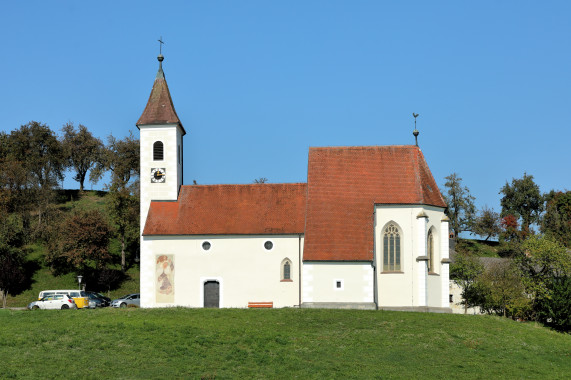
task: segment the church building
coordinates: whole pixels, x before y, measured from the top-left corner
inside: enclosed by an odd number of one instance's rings
[[[411,310],[449,312],[449,283],[448,220],[444,213],[446,205],[419,147],[414,145],[309,148],[307,183],[200,185],[183,185],[183,141],[186,131],[176,113],[162,67],[163,56],[159,55],[159,69],[147,104],[137,123],[140,133],[140,188],[141,194],[140,285],[141,307],[214,307],[237,308],[260,307],[309,307]]]

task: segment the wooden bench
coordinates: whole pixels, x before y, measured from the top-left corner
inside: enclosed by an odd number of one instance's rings
[[[273,302],[248,302],[248,308],[273,308]]]

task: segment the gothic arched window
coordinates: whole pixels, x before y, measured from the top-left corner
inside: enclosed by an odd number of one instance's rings
[[[155,161],[164,159],[164,147],[162,142],[160,141],[156,141],[153,145],[153,160]]]
[[[287,258],[282,261],[281,266],[281,281],[292,281],[291,274],[291,261]]]
[[[434,242],[433,229],[430,229],[427,238],[427,255],[429,260],[428,261],[428,272],[430,273],[434,273],[435,271]]]
[[[401,271],[401,235],[398,226],[395,222],[391,222],[386,225],[383,231],[383,272],[388,272]]]

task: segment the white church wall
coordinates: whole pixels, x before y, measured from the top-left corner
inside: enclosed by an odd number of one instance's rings
[[[146,246],[145,257],[141,257],[141,283],[147,285],[147,289],[141,289],[142,307],[156,307],[177,306],[204,307],[204,282],[209,281],[219,282],[220,307],[246,308],[249,302],[273,302],[273,307],[291,307],[299,304],[299,283],[300,279],[299,260],[304,239],[298,235],[257,235],[255,236],[159,236],[144,237],[142,246]],[[157,277],[161,275],[156,269],[157,256],[172,255],[174,268],[174,301],[161,303],[156,301],[162,297]],[[291,281],[283,280],[282,265],[285,258],[290,261]],[[268,251],[263,244],[270,240],[274,246]],[[206,241],[210,243],[210,249],[204,251],[202,244]]]
[[[429,274],[427,280],[427,293],[428,297],[427,301],[427,305],[433,307],[441,307],[441,284],[440,275],[436,274]]]
[[[440,224],[444,214],[441,208],[428,206],[392,205],[377,205],[375,211],[375,253],[378,281],[378,301],[379,307],[400,307],[427,306],[419,304],[418,291],[426,287],[427,301],[429,306],[441,307],[441,282],[438,275],[429,275],[424,284],[419,284],[419,266],[416,260],[420,252],[426,253],[426,248],[422,251],[416,238],[419,233],[418,229],[417,216],[422,212],[428,216],[424,234],[428,234],[429,229],[433,227],[434,246],[435,273],[440,273]],[[401,235],[401,270],[392,272],[383,271],[383,229],[390,222],[396,223],[400,229]]]
[[[371,263],[355,262],[305,262],[303,265],[303,271],[302,302],[307,303],[316,303],[320,302],[333,303],[374,303],[373,274]]]

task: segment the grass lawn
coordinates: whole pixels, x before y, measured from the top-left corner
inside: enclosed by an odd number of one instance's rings
[[[262,378],[299,379],[360,378],[568,378],[571,371],[571,336],[557,333],[533,323],[518,323],[507,319],[493,317],[376,311],[292,309],[247,310],[239,309],[128,309],[30,311],[0,310],[0,338],[1,378],[52,378],[56,377],[107,378]]]

